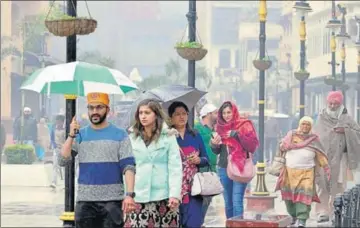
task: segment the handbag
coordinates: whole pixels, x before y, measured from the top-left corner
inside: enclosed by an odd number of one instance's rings
[[[199,172],[194,175],[191,191],[191,195],[194,196],[200,195],[205,196],[215,196],[220,194],[223,193],[224,188],[223,187],[218,176],[216,172],[207,171],[209,172],[203,172],[201,173]],[[210,171],[210,165],[209,167],[208,165],[209,169]]]
[[[228,149],[228,157],[227,174],[230,179],[234,181],[244,183],[248,183],[254,178],[256,171],[255,166],[253,162],[252,155],[251,156],[249,152],[245,152],[247,153],[247,158],[246,158],[244,167],[243,171],[240,171],[238,167],[232,160],[232,156]]]
[[[267,171],[270,175],[277,176],[277,177],[281,175],[280,174],[282,170],[285,166],[286,162],[285,155],[286,152],[281,152],[279,151],[274,158],[270,166]]]

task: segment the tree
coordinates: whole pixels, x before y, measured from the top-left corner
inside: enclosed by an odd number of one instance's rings
[[[103,57],[99,51],[92,51],[90,52],[85,52],[81,54],[80,55],[77,59],[80,61],[82,61],[90,63],[102,65],[106,67],[113,68],[115,67],[115,60],[110,57]]]
[[[16,47],[17,46],[13,45],[12,40],[11,38],[6,36],[2,36],[1,39],[1,61],[2,61],[9,56],[14,55],[20,52],[19,51]]]
[[[185,73],[178,60],[171,59],[165,64],[164,69],[165,73],[162,75],[151,75],[147,78],[146,78],[138,85],[141,90],[149,90],[162,85],[178,84],[187,85],[187,72]],[[196,87],[204,90],[208,90],[212,83],[212,77],[208,72],[205,67],[201,67],[197,66],[195,76],[196,74]]]
[[[47,17],[50,18],[59,17],[65,13],[61,10],[62,6],[59,4],[54,4],[54,5],[50,12],[43,12],[39,14],[24,17],[17,26],[18,26],[19,30],[19,34],[23,43],[24,43],[23,50],[20,50],[12,43],[13,41],[12,37],[2,36],[1,39],[1,61],[9,56],[14,55],[21,55],[22,51],[26,51],[38,54],[42,52],[43,45],[45,41],[44,39],[47,32],[47,29],[44,22]]]

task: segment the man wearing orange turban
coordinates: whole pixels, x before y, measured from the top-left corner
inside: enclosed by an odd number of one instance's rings
[[[77,202],[75,210],[75,223],[77,228],[87,228],[110,227],[116,228],[124,226],[124,213],[127,214],[135,210],[134,192],[135,170],[135,159],[132,150],[130,139],[126,131],[115,126],[107,121],[107,116],[110,110],[108,94],[102,93],[89,93],[87,96],[87,105],[90,124],[77,131],[74,130],[80,127],[76,121],[75,116],[70,126],[70,130],[69,135],[62,147],[59,163],[62,166],[66,165],[72,158],[72,154],[78,157],[79,168],[78,181]]]
[[[346,187],[347,180],[346,175],[348,169],[353,171],[359,166],[359,152],[358,148],[360,144],[360,128],[358,125],[347,112],[347,110],[343,104],[344,97],[341,91],[331,91],[327,97],[327,107],[320,112],[318,119],[314,128],[314,132],[318,135],[328,157],[331,173],[331,179],[329,184],[322,173],[317,182],[318,193],[321,203],[316,205],[316,210],[319,216],[318,222],[327,222],[331,218],[328,216],[333,214],[331,208],[336,194],[343,192]]]

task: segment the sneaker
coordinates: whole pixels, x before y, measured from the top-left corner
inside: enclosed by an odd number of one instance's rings
[[[56,188],[56,184],[54,183],[53,183],[49,186],[54,189]]]
[[[305,227],[306,223],[306,220],[298,220],[298,227]]]

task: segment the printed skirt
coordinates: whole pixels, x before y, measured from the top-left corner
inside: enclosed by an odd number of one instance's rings
[[[159,201],[145,203],[136,203],[136,210],[132,213],[126,216],[125,223],[125,227],[146,227],[150,228],[155,227],[179,227],[179,209],[174,210],[170,210],[168,206],[168,200],[163,200]]]

